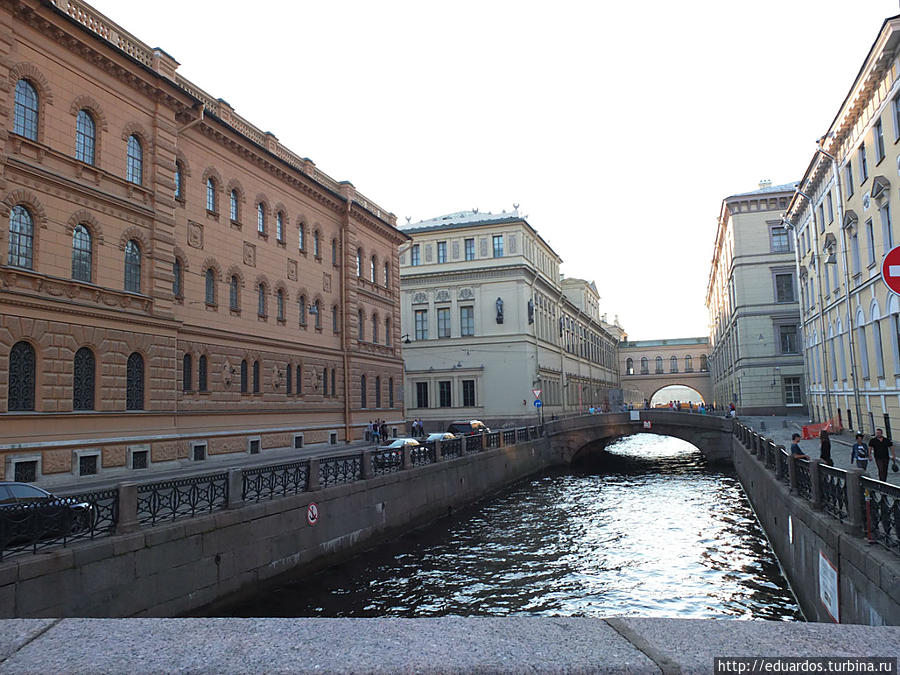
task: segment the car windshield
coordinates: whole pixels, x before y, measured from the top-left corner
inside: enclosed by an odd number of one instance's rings
[[[13,496],[19,501],[30,501],[45,500],[52,497],[46,492],[33,486],[20,484],[8,485],[8,487]]]

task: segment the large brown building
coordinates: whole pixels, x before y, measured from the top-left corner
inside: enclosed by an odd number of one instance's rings
[[[398,246],[407,237],[395,228],[395,217],[359,194],[350,183],[336,181],[236,114],[230,106],[180,77],[172,56],[147,46],[80,0],[0,0],[0,121],[5,132],[0,160],[0,383],[0,476],[54,484],[84,475],[115,476],[151,466],[171,468],[221,455],[359,438],[370,418],[402,419]]]

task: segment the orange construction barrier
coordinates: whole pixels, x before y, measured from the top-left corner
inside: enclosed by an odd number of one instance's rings
[[[805,440],[812,440],[810,439],[818,438],[820,431],[824,430],[830,433],[836,433],[842,431],[839,419],[832,418],[832,419],[824,423],[805,425],[802,428],[802,438]]]

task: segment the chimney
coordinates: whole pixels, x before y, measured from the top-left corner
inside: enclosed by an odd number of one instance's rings
[[[769,179],[761,179],[759,182],[759,189],[763,189],[766,188],[771,187],[772,183],[773,182]]]

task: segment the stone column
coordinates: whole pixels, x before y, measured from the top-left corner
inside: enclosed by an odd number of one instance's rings
[[[440,440],[434,440],[434,461],[439,463],[442,459],[442,455],[441,451],[442,441]]]
[[[784,473],[784,468],[780,458],[780,451],[779,447],[776,447],[775,452],[775,463],[774,468],[776,479],[780,481],[783,477]]]
[[[412,468],[411,450],[411,446],[407,445],[403,445],[402,450],[402,459],[401,468],[405,470]]]
[[[227,509],[239,508],[244,505],[243,490],[243,473],[241,468],[230,468],[228,471],[228,496]]]
[[[361,471],[362,479],[368,479],[374,476],[372,461],[372,449],[363,449],[361,456]]]
[[[137,483],[127,482],[121,483],[117,486],[118,494],[118,520],[116,526],[116,534],[124,534],[136,530],[138,525],[137,518]]]
[[[814,509],[822,509],[822,499],[820,479],[820,459],[810,459],[809,463],[811,488],[811,502]]]
[[[320,460],[317,458],[312,458],[309,460],[308,471],[308,491],[312,492],[320,490],[319,475]]]
[[[797,493],[797,478],[796,459],[794,455],[791,453],[788,457],[788,467],[790,490],[791,493]],[[779,453],[784,446],[778,446]]]
[[[866,523],[866,515],[863,491],[861,482],[861,478],[864,474],[863,470],[857,467],[852,467],[847,470],[846,486],[847,492],[848,525],[852,532],[856,534],[865,533]]]

